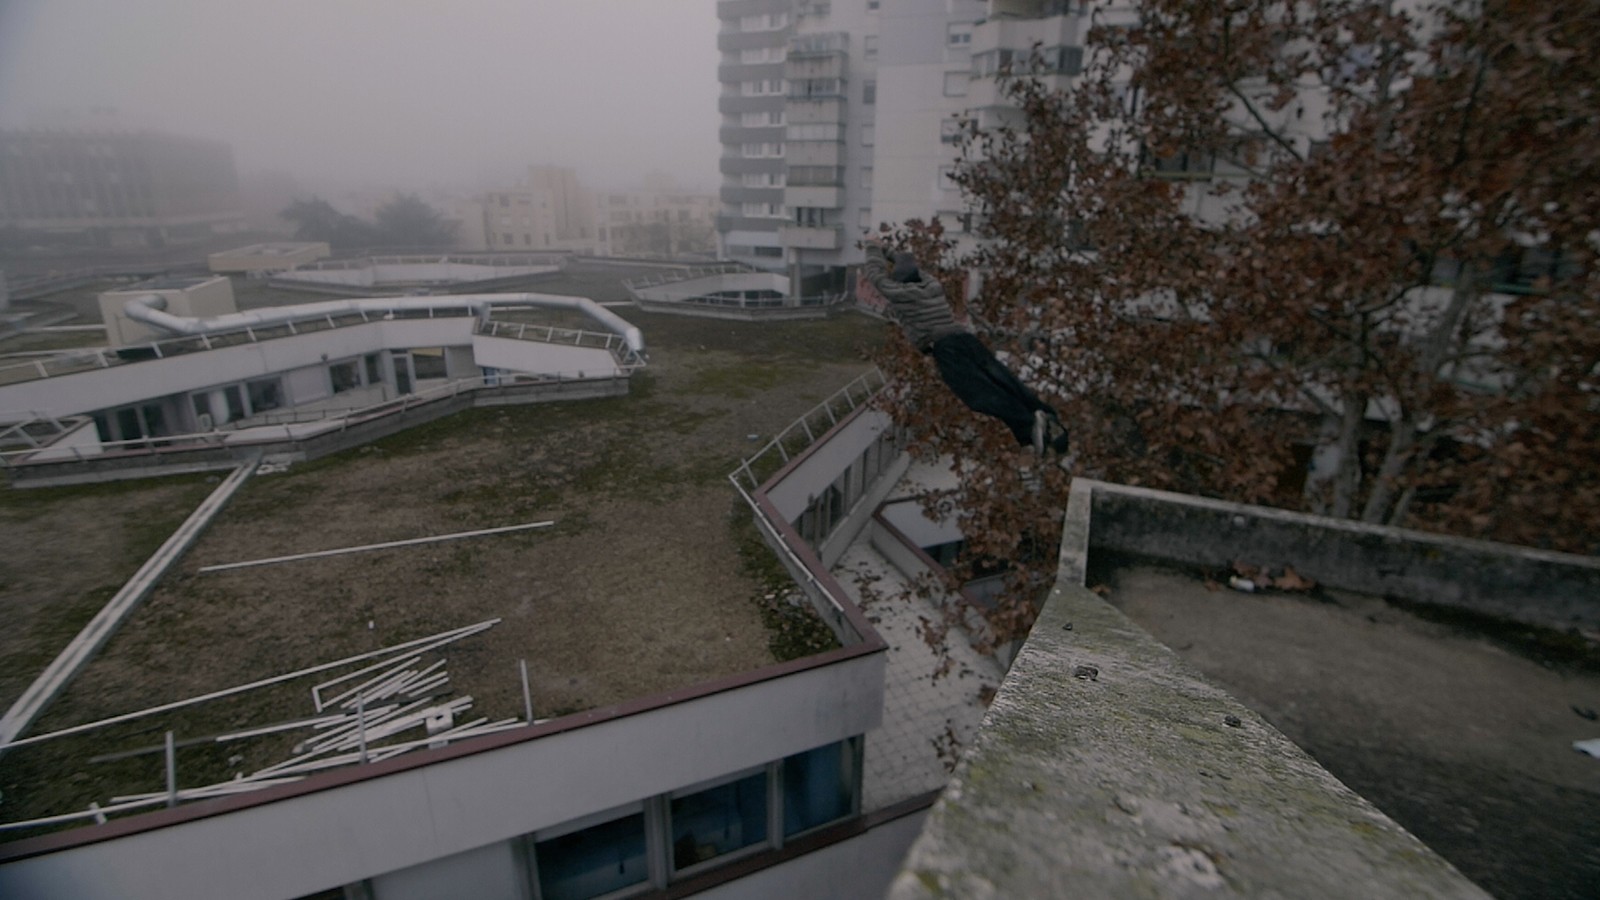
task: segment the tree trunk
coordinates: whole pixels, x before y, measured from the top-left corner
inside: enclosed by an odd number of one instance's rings
[[[1391,503],[1401,483],[1401,477],[1412,457],[1412,451],[1416,444],[1417,429],[1411,415],[1402,413],[1391,424],[1391,435],[1384,457],[1369,494],[1361,516],[1361,521],[1374,524],[1385,522],[1390,511]]]
[[[1340,518],[1349,518],[1353,510],[1361,478],[1361,464],[1359,440],[1368,398],[1366,392],[1358,391],[1345,395],[1337,447],[1338,453],[1338,468],[1334,475],[1334,495],[1330,515]]]

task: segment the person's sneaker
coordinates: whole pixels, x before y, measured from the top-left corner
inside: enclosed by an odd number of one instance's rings
[[[1040,457],[1044,456],[1049,427],[1047,413],[1042,410],[1035,410],[1033,418],[1033,425],[1031,434],[1032,444],[1035,454]]]

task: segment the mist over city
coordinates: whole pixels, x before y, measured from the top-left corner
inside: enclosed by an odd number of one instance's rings
[[[1600,860],[1600,0],[0,0],[0,900],[479,900],[1313,897],[1595,900]]]
[[[668,174],[686,188],[714,189],[717,176],[717,20],[714,0],[476,0],[454,4],[419,0],[293,0],[246,4],[207,0],[10,0],[0,5],[0,125],[157,130],[226,141],[232,146],[242,183],[265,173],[284,173],[309,189],[327,192],[343,188],[480,188],[514,181],[532,164],[570,166],[592,188],[627,189],[652,171]]]

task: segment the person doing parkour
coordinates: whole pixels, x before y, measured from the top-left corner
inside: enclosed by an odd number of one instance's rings
[[[1042,457],[1047,449],[1063,455],[1069,450],[1069,434],[1053,407],[1042,401],[1034,391],[1020,381],[967,326],[956,321],[940,281],[930,276],[923,276],[912,253],[897,252],[891,261],[882,243],[872,237],[864,240],[866,259],[862,274],[887,303],[889,311],[918,350],[932,357],[943,381],[966,406],[976,412],[999,419],[1009,428],[1020,446],[1030,446]]]

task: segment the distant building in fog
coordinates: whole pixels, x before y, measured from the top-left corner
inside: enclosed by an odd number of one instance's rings
[[[597,195],[597,253],[606,256],[629,256],[715,254],[715,228],[718,197],[714,194],[681,189],[670,176],[656,174],[647,178],[641,188],[629,191],[603,192]]]
[[[146,131],[26,129],[0,131],[0,228],[47,236],[78,238],[102,246],[153,246],[204,238],[216,233],[241,230],[243,214],[232,149],[224,142]]]
[[[458,234],[461,249],[499,251],[560,251],[607,256],[713,254],[716,196],[682,189],[667,175],[651,175],[640,188],[624,191],[593,191],[582,184],[574,168],[530,165],[526,181],[514,187],[496,188],[473,200],[452,205],[449,215],[460,222]]]

